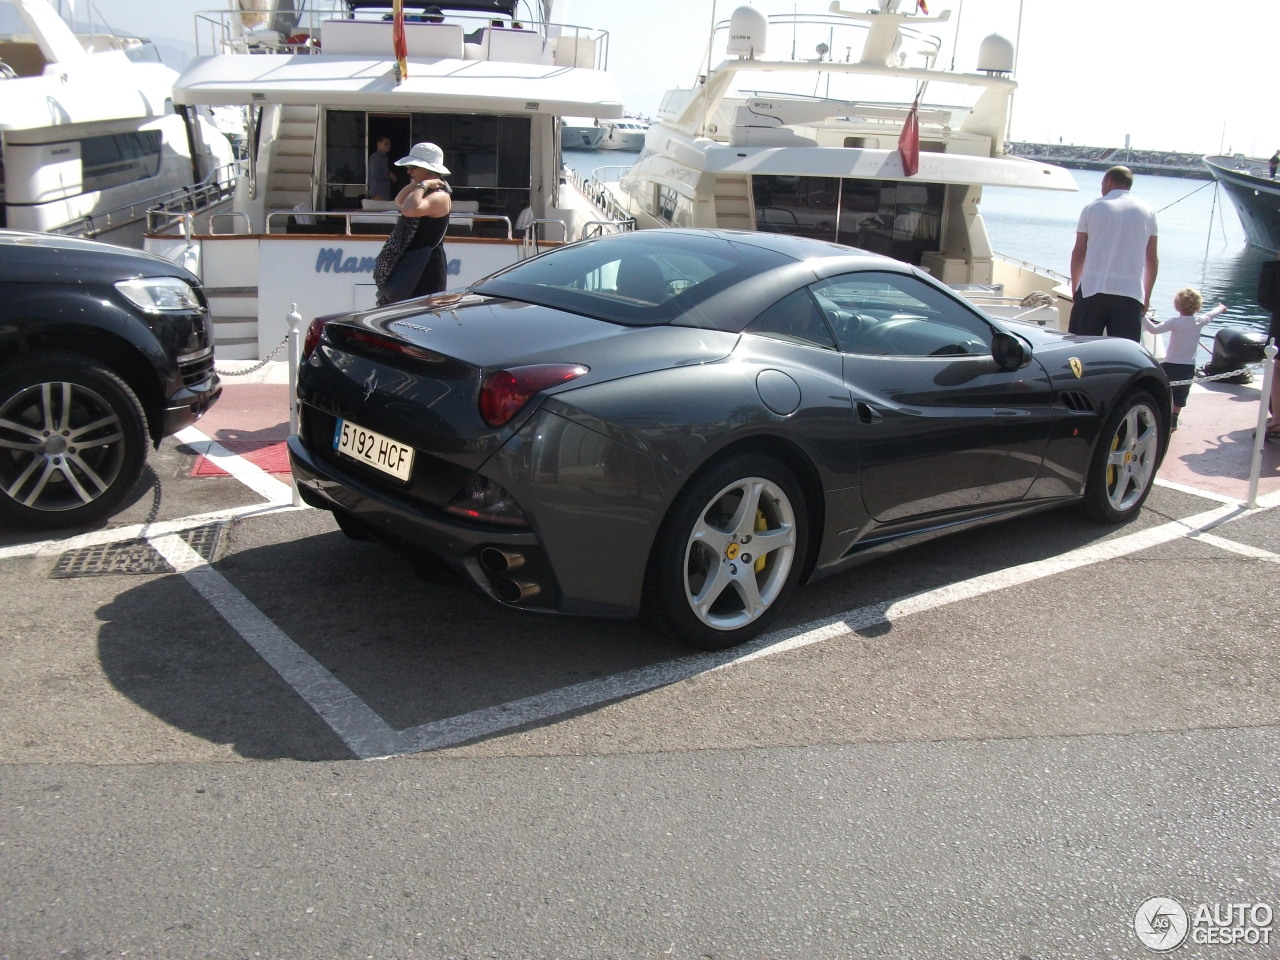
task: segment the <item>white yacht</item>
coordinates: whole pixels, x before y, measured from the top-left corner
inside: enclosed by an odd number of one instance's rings
[[[391,138],[393,162],[421,140],[439,144],[451,173],[453,215],[446,246],[450,287],[462,286],[537,250],[541,244],[575,240],[594,230],[620,228],[561,168],[564,117],[619,117],[624,103],[606,67],[607,33],[557,21],[555,0],[452,0],[428,7],[414,2],[402,21],[406,57],[401,65],[394,51],[396,24],[391,0],[295,3],[290,0],[256,0],[253,12],[233,2],[224,12],[197,14],[197,57],[174,84],[174,102],[183,106],[239,105],[250,110],[248,173],[239,184],[232,209],[203,232],[180,211],[152,225],[146,246],[199,272],[210,298],[220,358],[251,359],[272,355],[286,335],[293,306],[303,318],[374,305],[373,263],[396,216],[393,201],[369,199],[366,188],[367,160],[382,136]],[[532,20],[517,14],[532,7],[538,15]]]
[[[929,31],[951,14],[919,15],[915,1],[879,0],[878,10],[854,13],[833,2],[828,13],[766,17],[751,7],[740,7],[716,30],[696,84],[667,93],[636,163],[611,187],[641,227],[719,227],[818,236],[916,264],[979,302],[988,312],[1062,326],[1070,294],[1064,277],[995,255],[978,209],[984,185],[1075,191],[1074,178],[1061,168],[1005,154],[1005,139],[1014,89],[1012,44],[996,34],[981,41],[975,74],[939,67],[941,41]],[[917,100],[918,159],[901,137]],[[903,164],[909,157],[919,164],[914,173]]]
[[[561,146],[567,150],[596,150],[599,146],[603,131],[599,124],[591,118],[564,117],[562,121],[561,134]]]
[[[598,123],[603,132],[598,145],[602,149],[639,152],[644,146],[648,125],[644,120],[632,117],[624,117],[614,120],[603,120]]]
[[[148,208],[166,199],[196,214],[228,197],[237,175],[232,145],[207,116],[174,110],[170,94],[178,73],[162,64],[154,47],[144,40],[103,34],[77,34],[46,0],[0,0],[0,226],[16,229],[74,234],[141,248]]]

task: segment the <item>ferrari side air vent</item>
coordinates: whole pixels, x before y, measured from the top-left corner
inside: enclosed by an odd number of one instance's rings
[[[1076,391],[1065,391],[1060,394],[1062,405],[1068,409],[1078,413],[1091,413],[1095,411],[1095,406],[1092,399],[1087,393]]]

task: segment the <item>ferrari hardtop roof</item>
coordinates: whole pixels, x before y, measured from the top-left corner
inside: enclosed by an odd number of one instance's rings
[[[838,257],[856,258],[892,270],[903,272],[915,272],[911,266],[880,254],[829,241],[788,234],[713,228],[665,228],[658,231],[645,230],[607,236],[599,239],[613,242],[655,244],[679,238],[697,239],[704,238],[750,245],[800,261]]]

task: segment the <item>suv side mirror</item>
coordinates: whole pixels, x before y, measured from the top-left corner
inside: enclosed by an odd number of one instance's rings
[[[999,369],[1009,371],[1020,369],[1029,359],[1029,353],[1021,340],[1010,334],[1003,332],[998,332],[993,336],[991,351],[992,357]]]

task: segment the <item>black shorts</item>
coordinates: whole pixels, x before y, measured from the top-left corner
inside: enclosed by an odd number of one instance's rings
[[[1186,382],[1192,380],[1195,375],[1195,365],[1163,362],[1161,365],[1165,372],[1171,384],[1172,403],[1176,407],[1181,408],[1186,406],[1189,394],[1190,384]]]
[[[1144,311],[1142,302],[1129,297],[1100,293],[1085,298],[1076,290],[1069,321],[1069,333],[1092,336],[1106,335],[1126,338],[1139,343],[1141,338],[1141,319]]]

